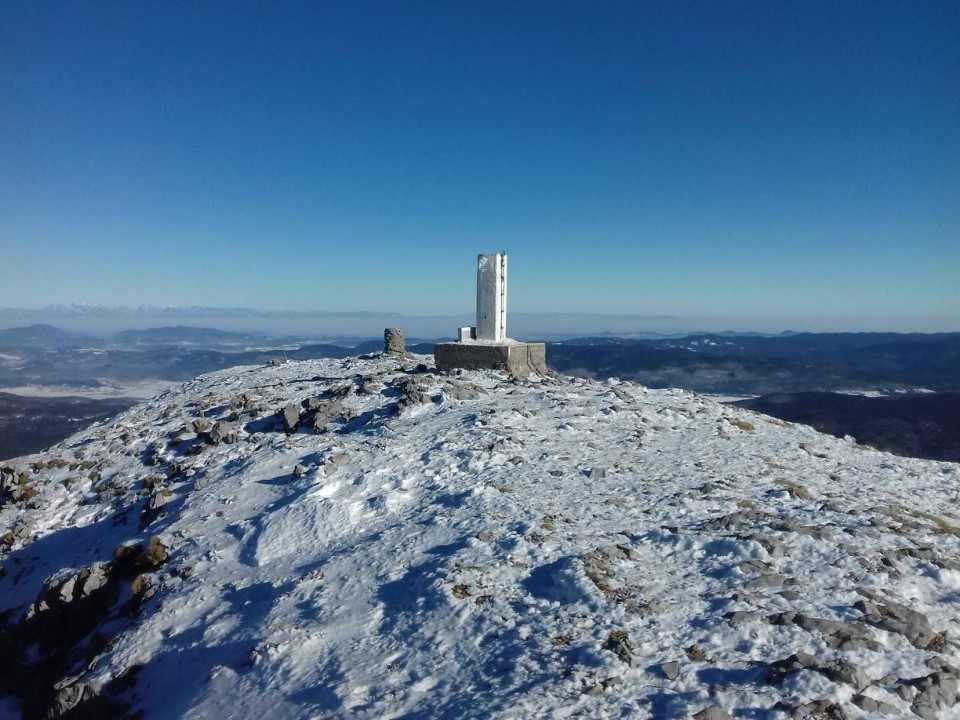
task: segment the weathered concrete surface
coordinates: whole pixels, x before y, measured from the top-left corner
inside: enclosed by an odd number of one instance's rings
[[[547,374],[545,344],[516,342],[500,343],[472,343],[448,342],[435,345],[435,362],[438,370],[447,370],[459,368],[468,369],[493,369],[506,371],[517,377],[525,377],[533,373]]]
[[[481,341],[502,342],[507,339],[506,326],[507,257],[505,253],[478,254],[476,336]]]

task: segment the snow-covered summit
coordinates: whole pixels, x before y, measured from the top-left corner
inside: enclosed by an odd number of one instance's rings
[[[44,452],[7,463],[0,523],[7,531],[0,557],[0,717],[107,717],[142,710],[145,718],[501,718],[872,717],[882,713],[960,718],[956,697],[960,649],[960,471],[956,465],[895,457],[678,390],[653,391],[634,384],[561,378],[518,382],[492,371],[437,374],[429,357],[374,357],[230,369],[193,380]]]

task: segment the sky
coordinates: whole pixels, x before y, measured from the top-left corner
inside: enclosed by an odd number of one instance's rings
[[[620,314],[729,319],[730,329],[753,330],[762,317],[770,328],[960,330],[960,2],[740,2],[494,2],[145,2],[4,0],[0,13],[0,306],[33,308],[74,302],[444,315],[472,310],[477,253],[506,250],[510,258],[509,309],[514,312]]]

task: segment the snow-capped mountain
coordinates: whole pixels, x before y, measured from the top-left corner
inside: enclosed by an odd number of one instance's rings
[[[439,375],[428,356],[377,356],[228,369],[198,378],[3,470],[3,553],[0,557],[0,717],[117,717],[142,711],[144,718],[658,718],[875,717],[883,714],[960,718],[956,684],[960,665],[960,467],[896,457],[681,391],[559,377],[515,381],[491,370]]]

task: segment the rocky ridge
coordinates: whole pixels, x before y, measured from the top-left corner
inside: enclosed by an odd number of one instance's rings
[[[494,372],[436,373],[429,356],[378,356],[229,369],[193,380],[39,454],[8,462],[0,475],[2,538],[0,542],[0,713],[17,717],[221,717],[229,711],[249,717],[742,717],[957,717],[960,615],[960,472],[957,465],[899,458],[680,391],[654,391],[629,383],[543,377],[519,382]]]

